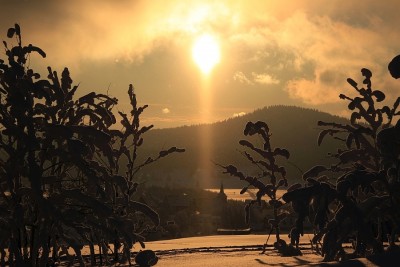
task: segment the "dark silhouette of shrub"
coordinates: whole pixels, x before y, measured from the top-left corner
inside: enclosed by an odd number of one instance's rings
[[[137,254],[135,258],[135,262],[140,266],[152,266],[154,265],[158,262],[158,258],[155,253],[151,250],[143,250]]]
[[[138,185],[134,180],[134,176],[139,169],[171,153],[185,151],[175,147],[161,152],[157,158],[149,158],[146,162],[135,165],[137,149],[143,141],[142,135],[152,127],[140,127],[139,116],[146,107],[137,107],[135,94],[131,85],[128,92],[131,102],[131,119],[121,112],[123,131],[118,131],[111,128],[117,122],[112,110],[118,100],[107,95],[92,92],[75,100],[74,96],[79,86],[74,86],[67,67],[63,71],[60,78],[49,66],[47,79],[43,79],[27,65],[28,58],[36,52],[43,57],[47,56],[41,49],[32,45],[22,46],[20,26],[17,24],[8,30],[7,37],[16,39],[17,45],[9,48],[7,42],[3,41],[9,62],[0,59],[0,151],[1,155],[0,164],[0,240],[1,266],[5,265],[5,248],[9,251],[8,262],[9,266],[42,266],[59,260],[58,252],[60,247],[65,254],[67,246],[73,248],[81,267],[85,265],[81,253],[82,246],[90,244],[92,264],[96,264],[93,245],[97,244],[108,260],[108,243],[114,242],[115,260],[118,260],[119,248],[123,246],[122,253],[130,263],[130,250],[137,241],[144,247],[137,211],[150,218],[154,225],[158,225],[159,221],[158,214],[147,205],[130,199]],[[128,157],[128,171],[124,174],[119,173],[119,160],[123,157]],[[131,139],[133,150],[127,141]]]
[[[395,245],[395,236],[399,229],[400,224],[398,208],[400,196],[399,163],[400,148],[398,144],[398,138],[399,120],[394,127],[391,121],[400,114],[398,107],[400,103],[400,96],[391,107],[384,105],[378,108],[378,103],[385,101],[385,94],[381,91],[372,89],[372,72],[364,67],[361,72],[364,77],[363,83],[367,88],[359,88],[357,83],[349,77],[346,81],[355,89],[359,96],[352,98],[340,93],[340,99],[349,101],[348,108],[352,112],[349,124],[330,123],[319,121],[318,125],[323,128],[318,137],[318,146],[327,135],[342,141],[344,145],[329,156],[337,158],[337,164],[328,167],[320,165],[315,166],[303,174],[303,179],[307,181],[306,186],[297,185],[283,196],[283,200],[290,202],[298,216],[295,226],[302,230],[304,218],[308,216],[316,227],[317,233],[313,239],[314,244],[323,241],[321,251],[325,261],[347,257],[342,247],[342,243],[354,237],[354,256],[365,256],[369,253],[379,253],[383,251],[382,233],[385,229],[388,233],[389,249],[393,249]],[[399,67],[399,55],[392,60],[388,67],[392,76],[398,79]],[[328,176],[322,174],[338,173],[342,174],[336,181],[336,185],[330,183]],[[373,252],[368,252],[367,248],[371,248]]]
[[[261,148],[255,146],[249,141],[240,139],[239,144],[251,151],[251,153],[244,151],[243,153],[249,162],[257,167],[260,171],[258,176],[248,176],[238,170],[234,165],[220,166],[225,169],[224,173],[237,177],[241,180],[245,181],[249,184],[241,190],[241,194],[245,193],[251,186],[257,189],[256,199],[248,203],[245,207],[246,223],[250,221],[250,207],[257,202],[260,206],[262,199],[266,194],[269,198],[268,204],[273,207],[273,218],[267,220],[271,227],[270,235],[275,229],[276,239],[274,245],[277,250],[283,254],[286,254],[290,251],[284,240],[280,239],[280,232],[279,225],[282,220],[286,217],[287,213],[279,213],[280,207],[284,204],[277,198],[276,193],[279,188],[287,186],[286,171],[284,167],[278,165],[276,157],[282,157],[288,159],[290,155],[289,151],[283,148],[273,148],[270,143],[271,134],[268,126],[265,122],[257,121],[256,123],[248,122],[244,130],[244,136],[250,136],[257,135],[261,137],[263,144]],[[263,179],[267,179],[264,183]],[[267,242],[264,247],[266,247]]]
[[[400,78],[400,55],[394,57],[390,63],[389,62],[388,69],[392,77],[396,79]]]

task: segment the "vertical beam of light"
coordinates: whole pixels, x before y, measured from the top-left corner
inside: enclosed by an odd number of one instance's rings
[[[204,186],[210,186],[212,175],[212,168],[213,168],[211,160],[212,159],[211,150],[212,152],[211,143],[212,134],[211,131],[211,125],[209,124],[211,121],[211,117],[212,97],[211,90],[210,75],[203,75],[202,80],[200,94],[200,104],[201,120],[203,124],[200,128],[200,152],[201,180],[202,178],[201,184]]]
[[[200,177],[202,186],[210,186],[212,183],[213,172],[212,153],[213,149],[212,145],[212,128],[210,124],[212,120],[212,109],[213,105],[212,92],[212,73],[214,68],[220,61],[220,46],[217,38],[210,34],[204,33],[196,38],[192,47],[192,58],[201,72],[201,87],[199,91],[199,96],[200,118],[202,124],[199,131],[200,161]]]

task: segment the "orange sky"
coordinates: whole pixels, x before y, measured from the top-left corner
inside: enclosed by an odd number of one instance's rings
[[[130,82],[134,84],[140,103],[151,105],[143,115],[144,122],[153,124],[157,127],[169,127],[221,120],[266,106],[279,104],[305,106],[337,114],[345,114],[346,104],[338,99],[339,92],[350,93],[352,88],[345,83],[347,76],[361,82],[360,68],[366,67],[373,71],[373,84],[393,99],[398,96],[399,82],[389,77],[386,64],[396,55],[400,53],[400,34],[398,30],[400,3],[396,1],[338,1],[307,1],[303,0],[283,1],[145,1],[0,1],[0,27],[1,39],[6,40],[6,30],[16,22],[21,25],[24,42],[34,44],[44,49],[48,56],[45,60],[35,57],[31,58],[31,66],[44,74],[48,65],[61,71],[65,65],[69,67],[74,83],[80,83],[81,95],[88,91],[109,92],[120,100],[118,109],[127,111],[126,93]],[[217,40],[221,53],[219,62],[206,76],[193,61],[192,50],[196,38],[208,33]],[[207,100],[204,91],[205,78],[207,82]],[[3,51],[0,58],[6,58]]]

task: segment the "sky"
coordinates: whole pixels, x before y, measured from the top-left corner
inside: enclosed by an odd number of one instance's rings
[[[347,117],[346,103],[338,97],[341,92],[352,96],[354,89],[345,81],[349,76],[361,84],[362,78],[360,70],[365,67],[371,70],[373,86],[386,93],[388,104],[392,104],[399,94],[400,81],[391,78],[387,70],[387,65],[394,56],[400,54],[400,15],[400,1],[395,0],[381,1],[371,0],[357,1],[345,0],[315,1],[309,0],[265,1],[192,1],[188,0],[148,1],[138,1],[72,0],[68,1],[42,0],[10,1],[0,0],[0,38],[10,43],[16,42],[6,38],[7,29],[17,23],[21,26],[22,40],[25,44],[31,43],[43,49],[48,56],[44,59],[33,55],[30,60],[30,67],[45,76],[47,65],[60,72],[67,66],[75,84],[79,84],[79,94],[83,95],[91,91],[113,95],[119,99],[117,110],[129,112],[127,93],[129,84],[133,84],[140,104],[148,104],[149,108],[142,114],[142,122],[160,128],[214,122],[245,114],[266,106],[277,105],[294,105],[312,108]],[[194,59],[194,48],[202,36],[209,37],[218,51],[204,50],[200,58],[218,52],[216,63],[206,74]],[[3,49],[0,58],[6,59]]]

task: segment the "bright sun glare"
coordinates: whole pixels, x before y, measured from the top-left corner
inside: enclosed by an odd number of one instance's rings
[[[213,68],[220,60],[220,48],[218,43],[215,38],[208,34],[204,34],[196,39],[192,49],[192,55],[195,62],[204,74],[209,74]]]

